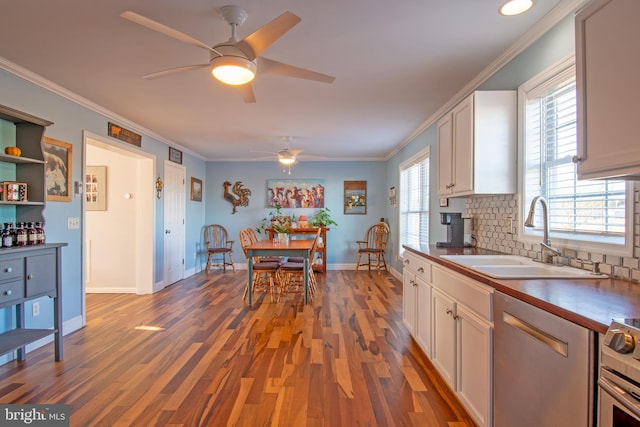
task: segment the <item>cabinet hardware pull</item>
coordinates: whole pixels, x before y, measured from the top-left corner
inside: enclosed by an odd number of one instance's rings
[[[574,163],[578,163],[582,161],[583,159],[583,158],[576,155],[575,154],[572,158],[572,162]]]
[[[12,295],[12,290],[7,290],[6,292],[5,290],[5,295],[8,296]]]
[[[32,274],[28,274],[27,277],[28,281],[29,280],[33,279],[33,275]]]
[[[12,268],[10,267],[6,267],[8,268],[5,268],[4,272],[7,273],[8,273],[12,272]]]
[[[453,319],[456,320],[460,319],[460,316],[458,315],[453,315]]]
[[[409,265],[410,263],[409,259],[405,259],[404,262],[405,265]]]
[[[452,310],[450,309],[446,309],[446,314],[452,315],[450,314],[452,314]]]
[[[424,273],[424,269],[423,267],[419,267],[418,270],[418,272],[423,273]]]

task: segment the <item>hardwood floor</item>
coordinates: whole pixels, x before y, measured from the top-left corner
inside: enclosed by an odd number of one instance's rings
[[[390,276],[350,271],[330,271],[325,275],[317,275],[319,288],[312,305],[303,306],[301,294],[283,296],[279,303],[271,303],[267,294],[256,293],[252,308],[241,302],[247,271],[195,275],[153,295],[87,294],[87,327],[65,337],[64,360],[57,363],[53,361],[53,343],[27,354],[27,360],[0,365],[0,403],[62,403],[71,405],[71,426],[132,426],[435,426],[464,427],[474,425],[409,336],[402,322],[402,284]]]

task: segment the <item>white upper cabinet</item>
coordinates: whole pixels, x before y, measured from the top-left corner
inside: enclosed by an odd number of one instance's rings
[[[438,195],[442,197],[452,197],[479,194],[511,194],[516,192],[516,173],[517,169],[516,156],[516,110],[516,91],[476,91],[468,97],[442,118],[437,125],[438,132],[437,151]]]
[[[576,161],[579,179],[612,178],[640,179],[640,140],[638,136],[637,121],[640,116],[640,83],[638,79],[638,70],[640,66],[640,26],[637,21],[640,16],[640,0],[594,0],[576,15],[576,60],[578,103],[578,141]]]

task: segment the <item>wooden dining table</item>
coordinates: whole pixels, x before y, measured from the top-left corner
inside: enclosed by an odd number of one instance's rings
[[[253,258],[254,257],[267,256],[304,257],[304,305],[308,304],[309,298],[309,281],[310,255],[314,240],[308,239],[302,239],[300,240],[288,240],[287,243],[281,243],[277,241],[269,240],[262,240],[250,245],[246,247],[248,260],[248,304],[252,305]]]

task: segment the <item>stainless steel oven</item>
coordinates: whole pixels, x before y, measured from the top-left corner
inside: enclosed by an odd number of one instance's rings
[[[601,344],[599,386],[599,427],[640,427],[640,319],[625,319],[612,322]]]

